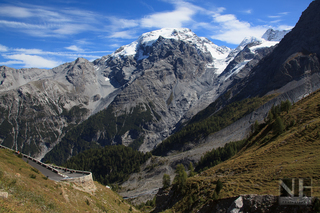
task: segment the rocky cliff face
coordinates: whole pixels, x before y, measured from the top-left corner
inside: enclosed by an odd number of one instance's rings
[[[269,195],[256,195],[252,194],[250,195],[243,195],[236,197],[211,201],[210,203],[197,210],[197,212],[204,213],[216,212],[219,213],[227,213],[250,212],[262,212],[266,213],[271,212],[312,212],[313,207],[305,205],[299,206],[293,206],[279,205],[278,201],[280,197]],[[154,212],[159,212],[163,211],[168,208],[168,205],[172,207],[173,203],[174,196],[172,191],[165,191],[161,189],[156,195],[156,207]]]
[[[0,119],[1,125],[0,140],[3,145],[19,150],[27,154],[40,157],[53,148],[71,125],[77,124],[85,119],[90,115],[89,111],[86,107],[89,102],[89,97],[77,94],[67,88],[67,86],[57,81],[46,79],[33,81],[32,76],[29,82],[16,88],[2,92],[0,96],[0,105],[1,115]],[[15,74],[13,69],[8,71],[7,67],[2,67],[2,74],[9,78]],[[0,85],[5,87],[8,82],[6,78],[3,85]],[[28,73],[34,70],[24,70]],[[22,80],[15,76],[17,81]],[[15,87],[13,85],[8,88]]]
[[[237,81],[243,78],[246,74],[259,60],[272,51],[271,45],[258,46],[268,41],[260,39],[255,39],[256,43],[247,40],[236,50],[231,53],[231,49],[219,47],[211,43],[207,39],[199,38],[188,29],[170,30],[166,29],[149,33],[139,38],[136,42],[120,48],[113,54],[94,61],[95,66],[108,84],[117,89],[113,94],[114,98],[106,97],[101,99],[94,112],[104,108],[107,109],[91,116],[90,120],[96,120],[96,124],[87,120],[74,130],[79,136],[77,140],[67,140],[56,147],[53,151],[46,156],[45,160],[54,160],[54,153],[60,153],[67,144],[73,144],[80,140],[90,143],[97,142],[104,145],[117,144],[123,144],[144,151],[150,151],[164,139],[173,133],[179,125],[187,121],[195,114],[206,107],[215,100]],[[64,154],[77,153],[83,149],[75,145],[70,145],[75,148]],[[255,47],[254,51],[248,48]],[[103,121],[110,120],[109,124]],[[67,138],[73,137],[67,134]]]
[[[99,100],[99,97],[105,93],[98,81],[99,76],[95,73],[95,69],[93,64],[85,59],[80,58],[73,62],[61,65],[51,70],[31,69],[23,69],[17,70],[10,68],[4,66],[0,68],[1,77],[0,94],[0,106],[1,112],[0,121],[1,125],[0,140],[2,144],[30,155],[41,158],[57,144],[63,136],[71,127],[80,123],[89,117]]]
[[[246,77],[246,80],[241,84],[245,85],[241,97],[243,98],[248,97],[249,93],[252,96],[263,95],[271,91],[279,89],[285,85],[289,84],[290,82],[297,81],[303,78],[310,82],[311,78],[319,73],[320,35],[319,22],[320,24],[320,16],[318,12],[320,5],[319,1],[313,1],[307,9],[302,14],[297,24],[281,41],[274,50],[273,53],[261,60],[257,66],[252,70],[253,74]],[[306,95],[313,91],[318,87],[314,84],[308,84],[306,88]]]
[[[174,166],[178,163],[183,163],[187,165],[191,162],[195,162],[199,161],[199,157],[209,150],[222,146],[226,143],[232,141],[240,140],[246,137],[251,130],[250,128],[255,121],[263,122],[263,121],[271,107],[278,104],[282,101],[288,100],[295,102],[306,96],[312,92],[320,88],[319,50],[319,41],[320,32],[318,26],[320,22],[318,11],[320,10],[320,1],[313,1],[301,17],[295,28],[290,33],[286,34],[279,44],[268,49],[258,48],[265,45],[257,39],[245,39],[250,42],[243,45],[239,45],[238,52],[219,77],[226,79],[219,88],[228,87],[228,99],[222,101],[221,105],[233,100],[242,100],[248,97],[262,96],[266,94],[276,94],[275,98],[251,113],[240,119],[231,125],[211,135],[202,141],[201,145],[194,147],[190,150],[162,158],[164,164],[155,168],[150,173],[143,171],[142,173],[132,175],[127,182],[123,184],[125,190],[133,185],[138,189],[121,193],[125,196],[135,196],[143,193],[142,188],[146,192],[151,189],[162,186],[161,179],[164,173],[174,176]],[[265,57],[252,53],[256,51],[265,52]],[[152,182],[152,187],[147,185]]]
[[[115,144],[129,145],[142,151],[150,151],[160,142],[174,132],[176,128],[215,100],[230,87],[248,74],[249,70],[262,58],[272,50],[271,45],[261,45],[267,40],[261,39],[245,39],[237,49],[233,50],[226,47],[219,47],[207,39],[198,37],[188,29],[164,29],[144,34],[134,43],[121,47],[114,53],[91,62],[81,58],[73,62],[64,64],[50,70],[36,69],[23,69],[17,70],[6,67],[1,67],[1,77],[0,92],[2,111],[0,121],[5,130],[1,131],[0,140],[3,144],[40,158],[62,141],[66,143],[59,145],[70,147],[67,156],[77,153],[95,141],[102,145]],[[68,133],[70,128],[82,123],[73,133]],[[110,122],[101,121],[101,114]],[[80,140],[87,145],[76,145]],[[71,142],[63,138],[74,138]],[[86,122],[89,115],[91,120]],[[73,136],[76,131],[78,136]]]
[[[309,213],[314,212],[312,205],[290,205],[292,206],[284,205],[279,205],[279,197],[270,195],[261,195],[251,194],[249,195],[242,195],[235,197],[225,199],[213,200],[208,204],[197,210],[197,212],[204,213],[216,212],[219,213],[227,213],[250,212],[258,212],[271,213],[294,212],[302,212]],[[159,207],[153,212],[161,212],[161,203],[159,203]],[[160,194],[156,194],[160,199],[164,197],[164,193]]]

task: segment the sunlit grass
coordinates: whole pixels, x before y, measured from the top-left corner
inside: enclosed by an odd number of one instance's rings
[[[93,193],[84,192],[77,189],[75,184],[66,182],[57,182],[47,179],[40,173],[11,152],[6,150],[0,149],[0,192],[8,192],[10,196],[6,199],[4,198],[0,198],[0,212],[107,212],[129,212],[130,205],[123,200],[123,198],[104,186],[96,182],[95,183],[97,190]],[[136,208],[132,208],[134,213],[135,209]],[[32,174],[34,178],[30,178]],[[82,186],[76,186],[79,188]]]
[[[272,122],[264,126],[258,133],[251,137],[246,147],[230,159],[211,168],[188,180],[189,186],[197,182],[200,186],[209,181],[213,183],[200,188],[193,193],[200,195],[205,191],[214,190],[215,186],[214,182],[219,179],[223,182],[224,186],[220,193],[220,198],[225,198],[237,196],[243,194],[256,194],[263,195],[267,194],[272,195],[279,196],[279,180],[285,178],[312,178],[312,196],[320,197],[320,95],[320,91],[315,93],[293,105],[293,108],[288,112],[282,112],[281,117],[286,127],[286,131],[280,135],[275,135],[272,130]],[[180,200],[173,208],[179,210],[188,205],[186,200]],[[199,208],[214,198],[205,195],[206,202],[199,202],[193,205]],[[193,196],[189,194],[185,196]]]

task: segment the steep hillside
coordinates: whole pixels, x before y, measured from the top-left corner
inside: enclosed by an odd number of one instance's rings
[[[112,55],[94,62],[101,72],[110,77],[108,81],[113,85],[118,85],[123,87],[106,109],[94,115],[73,130],[69,132],[53,150],[45,156],[44,160],[50,160],[57,163],[61,163],[67,158],[84,150],[93,143],[97,142],[103,146],[113,144],[122,144],[133,147],[142,151],[150,151],[164,139],[177,130],[179,126],[190,119],[194,114],[203,109],[225,92],[227,88],[247,75],[249,71],[261,58],[270,53],[277,42],[272,42],[261,39],[254,39],[255,43],[250,40],[244,40],[243,45],[231,53],[229,49],[220,48],[203,38],[199,38],[189,30],[185,29],[173,30],[166,29],[144,34],[136,42],[121,48]],[[61,153],[62,157],[60,162],[53,160],[56,152]],[[257,48],[251,51],[248,46]],[[237,77],[233,76],[240,73]]]
[[[87,119],[91,112],[92,105],[96,102],[91,96],[87,84],[82,84],[85,79],[92,79],[92,74],[93,65],[88,61],[84,59],[79,59],[74,62],[61,65],[51,70],[27,69],[16,70],[5,66],[0,67],[1,78],[0,87],[0,123],[1,128],[0,137],[0,143],[6,146],[41,159],[44,155],[54,147],[71,127],[78,124]],[[78,70],[81,74],[75,74]]]
[[[178,127],[218,98],[231,86],[246,76],[259,60],[272,51],[273,47],[282,37],[272,38],[272,30],[267,31],[265,38],[257,38],[245,39],[235,50],[225,47],[220,47],[214,44],[208,39],[199,37],[189,29],[180,28],[174,29],[168,28],[149,32],[142,35],[134,42],[120,48],[110,55],[105,56],[92,62],[79,58],[73,62],[63,64],[51,70],[33,69],[14,69],[3,66],[0,69],[0,124],[3,130],[0,134],[0,142],[9,147],[31,155],[40,159],[57,145],[62,144],[52,152],[63,150],[63,160],[86,149],[113,144],[123,144],[145,152],[150,151],[164,139],[176,131]],[[86,121],[90,115],[92,120]],[[51,155],[50,159],[57,158]]]
[[[130,174],[135,173],[140,171],[140,166],[145,162],[152,156],[149,152],[145,154],[128,147],[121,145],[117,145],[113,146],[107,146],[103,148],[97,149],[93,149],[87,150],[69,159],[64,165],[65,167],[84,171],[91,171],[94,179],[98,181],[103,184],[109,185],[115,183],[119,184],[127,180]]]
[[[312,1],[309,6],[302,14],[295,27],[287,34],[284,37],[276,47],[272,53],[259,62],[259,64],[252,69],[253,74],[245,78],[233,91],[234,95],[240,93],[239,98],[245,98],[249,95],[254,97],[258,95],[263,95],[273,90],[280,91],[286,86],[285,90],[292,89],[300,86],[298,82],[304,79],[307,86],[304,88],[306,95],[319,88],[319,82],[320,58],[320,31],[319,27],[320,21],[320,16],[318,12],[320,8],[320,1]]]
[[[176,151],[184,151],[190,149],[188,146],[195,146],[199,144],[206,138],[216,132],[230,125],[241,118],[251,113],[266,103],[275,96],[267,96],[262,98],[249,98],[242,101],[236,101],[227,105],[222,108],[220,103],[224,100],[219,99],[215,102],[210,105],[204,110],[200,112],[192,118],[188,125],[183,128],[178,132],[169,137],[156,147],[152,152],[154,155],[163,156]]]
[[[200,155],[209,149],[216,148],[230,141],[241,140],[247,137],[255,120],[262,122],[272,105],[288,99],[292,102],[296,102],[319,88],[319,62],[317,50],[319,43],[317,28],[319,3],[316,1],[311,3],[298,21],[309,25],[297,23],[296,27],[284,37],[276,47],[271,45],[272,41],[266,41],[253,38],[246,39],[239,47],[229,52],[227,57],[228,61],[225,70],[221,72],[211,67],[214,60],[212,53],[210,58],[209,51],[202,51],[199,55],[200,47],[207,43],[197,43],[158,36],[159,32],[149,34],[131,45],[122,47],[112,55],[94,62],[98,66],[104,66],[104,72],[111,78],[105,79],[113,85],[124,86],[107,108],[76,127],[63,138],[61,143],[57,146],[47,155],[45,159],[53,159],[53,153],[62,153],[61,162],[93,145],[123,144],[139,148],[144,151],[153,149],[163,139],[168,139],[155,150],[160,155],[171,154],[168,158],[152,158],[156,160],[147,163],[142,172],[132,175],[127,182],[123,184],[126,196],[133,196],[156,190],[161,182],[161,175],[166,172],[174,177],[174,169],[178,163],[196,162],[200,160]],[[189,31],[174,32],[169,36],[190,36]],[[265,99],[256,105],[241,107],[240,103],[252,102]],[[304,55],[302,44],[308,44],[304,47],[308,49],[312,54]],[[277,34],[270,30],[267,38],[273,39]],[[270,94],[274,95],[272,100],[268,100]],[[151,40],[145,39],[154,34]],[[191,119],[194,113],[201,112]],[[239,107],[234,113],[233,107]],[[314,35],[308,38],[308,33]]]
[[[258,127],[256,132],[247,140],[246,145],[240,152],[230,159],[202,172],[194,177],[188,179],[186,185],[186,192],[183,194],[176,193],[174,197],[168,197],[168,199],[178,201],[171,210],[186,212],[191,212],[196,209],[202,212],[208,212],[208,209],[218,208],[219,202],[225,202],[222,200],[216,201],[217,197],[214,197],[214,192],[218,178],[223,184],[223,188],[220,192],[220,198],[228,198],[245,194],[255,194],[262,195],[266,194],[279,196],[279,179],[288,178],[312,178],[312,196],[320,196],[319,185],[320,187],[320,158],[317,153],[320,151],[320,139],[319,135],[320,129],[320,113],[319,109],[320,103],[320,91],[317,91],[306,98],[296,103],[288,112],[284,110],[278,116],[283,123],[283,130],[279,131],[275,117],[269,119],[266,124],[262,124]]]
[[[318,56],[320,49],[316,48],[320,46],[319,40],[320,32],[317,26],[320,22],[320,17],[316,11],[320,8],[319,1],[311,3],[301,17],[295,28],[284,37],[271,53],[256,63],[254,67],[248,70],[248,74],[242,79],[241,79],[223,95],[205,109],[196,114],[181,131],[169,137],[160,144],[153,152],[155,155],[164,155],[173,150],[183,150],[183,146],[191,142],[198,141],[202,138],[229,125],[245,115],[250,113],[255,107],[250,106],[259,97],[267,98],[265,94],[273,94],[276,96],[280,94],[287,97],[291,102],[295,102],[319,88],[319,77],[320,69]],[[252,46],[256,40],[250,39],[254,42],[249,43],[234,59],[240,64],[250,57],[253,49],[257,50],[257,45],[253,47]],[[303,48],[313,52],[308,55],[302,56],[306,59],[297,59],[301,56],[300,52]],[[231,77],[235,77],[238,74],[243,75],[251,61],[243,66],[245,66],[240,73],[236,73]],[[231,61],[223,74],[229,73],[232,66]],[[270,98],[261,103],[257,102],[256,105],[257,108],[273,97],[269,96]],[[270,32],[270,36],[263,36],[272,38],[277,36]],[[242,106],[242,103],[248,104],[248,108]],[[313,36],[307,37],[312,30]],[[275,82],[282,82],[276,87]]]
[[[85,192],[85,188],[69,182],[56,182],[48,179],[37,170],[30,166],[17,156],[11,152],[7,150],[0,149],[0,212],[107,212],[111,211],[114,212],[138,212],[128,204],[119,196],[112,191],[99,183],[95,182],[96,187],[96,191],[90,192]]]

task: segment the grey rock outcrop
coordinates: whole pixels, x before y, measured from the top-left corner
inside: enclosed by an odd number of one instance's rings
[[[320,44],[320,31],[319,26],[320,20],[320,16],[318,12],[320,1],[313,1],[309,6],[302,14],[297,24],[289,33],[285,35],[281,42],[277,45],[272,53],[259,62],[256,67],[252,70],[253,74],[246,77],[246,80],[242,84],[244,85],[240,96],[243,98],[250,96],[263,95],[273,90],[276,90],[291,82],[299,80],[304,77],[319,73],[320,65],[319,67]],[[310,85],[311,88],[314,85]]]
[[[295,206],[279,205],[278,201],[279,197],[271,195],[257,195],[252,194],[248,195],[242,195],[235,197],[208,202],[210,203],[201,208],[198,212],[203,213],[211,212],[213,211],[219,213],[254,212],[268,213],[295,212],[313,212],[311,205],[307,206],[308,205]]]
[[[0,123],[6,131],[1,131],[0,142],[10,147],[40,158],[63,140],[71,128],[81,123],[78,138],[60,145],[69,147],[66,155],[70,156],[82,150],[73,148],[78,139],[88,144],[97,142],[102,146],[112,144],[122,144],[135,147],[142,151],[149,151],[175,131],[180,126],[215,100],[229,88],[249,74],[252,67],[273,49],[266,47],[253,51],[249,48],[260,44],[256,39],[244,41],[231,55],[231,49],[224,47],[218,47],[207,39],[198,37],[188,29],[164,29],[142,35],[137,41],[120,48],[114,53],[91,62],[81,58],[73,62],[63,64],[50,70],[38,69],[23,69],[17,70],[6,67],[0,67],[0,96],[3,100],[0,104],[4,112],[0,119]],[[105,119],[115,119],[115,124],[101,124],[94,122],[98,127],[93,128],[89,121],[84,123],[90,115],[92,120],[102,115],[98,112],[106,111],[110,113]]]
[[[240,119],[231,125],[220,131],[210,135],[202,141],[200,145],[196,145],[190,150],[173,155],[166,156],[162,160],[166,164],[160,166],[152,171],[154,175],[152,179],[158,179],[157,187],[161,187],[161,172],[165,168],[165,173],[174,176],[174,167],[169,166],[179,162],[184,162],[186,166],[190,162],[197,162],[202,154],[211,149],[223,146],[226,142],[240,140],[246,137],[250,131],[252,124],[256,121],[262,122],[272,105],[277,105],[282,101],[289,100],[294,103],[299,100],[320,88],[320,69],[319,65],[320,37],[320,32],[319,28],[320,18],[318,11],[320,10],[320,1],[313,1],[307,9],[303,13],[295,28],[285,36],[277,46],[263,49],[257,48],[260,42],[253,39],[254,43],[248,43],[244,42],[244,46],[238,48],[244,50],[235,54],[234,60],[230,62],[226,69],[220,76],[229,77],[219,87],[220,90],[224,86],[228,87],[229,99],[223,100],[222,106],[234,97],[236,97],[232,100],[242,100],[248,97],[262,96],[266,94],[275,94],[278,96],[253,112]],[[140,189],[144,187],[147,192],[148,188],[144,183],[152,181],[143,171],[141,183],[135,181],[135,186]],[[235,69],[239,64],[247,60],[252,59],[244,65],[241,69]],[[257,54],[253,55],[253,51],[265,52],[265,56]],[[128,182],[123,184],[125,186],[133,182],[129,177]],[[129,191],[133,197],[135,191]],[[136,178],[133,174],[130,178],[134,179]],[[153,186],[157,186],[155,182]]]

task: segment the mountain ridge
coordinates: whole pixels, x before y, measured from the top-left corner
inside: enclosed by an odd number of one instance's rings
[[[320,88],[319,83],[320,79],[319,74],[320,68],[316,65],[320,62],[316,52],[320,49],[312,53],[311,51],[319,47],[319,39],[316,38],[320,35],[318,27],[320,20],[314,18],[319,16],[317,12],[320,7],[320,1],[314,1],[310,5],[304,12],[296,26],[293,30],[284,37],[278,45],[272,48],[269,53],[255,62],[252,67],[249,66],[253,61],[248,62],[241,71],[233,76],[235,83],[228,88],[226,92],[204,110],[197,114],[198,121],[212,117],[222,111],[226,105],[244,100],[250,100],[247,98],[259,98],[268,96],[273,94],[274,98],[251,113],[246,115],[220,131],[211,134],[207,137],[198,139],[187,144],[183,147],[179,147],[178,152],[172,152],[164,157],[158,157],[153,162],[165,162],[164,164],[160,164],[149,172],[145,171],[141,174],[133,174],[129,180],[123,184],[124,190],[121,194],[128,196],[133,196],[152,189],[148,184],[155,186],[161,187],[161,178],[164,173],[169,174],[173,179],[175,166],[181,162],[187,168],[190,162],[194,164],[200,160],[200,156],[213,148],[218,148],[231,141],[236,141],[247,138],[252,132],[252,128],[257,121],[259,124],[264,123],[269,111],[273,106],[278,105],[283,101],[289,100],[290,102],[295,103]],[[238,61],[243,60],[251,54],[251,45],[247,45],[244,52],[238,54]],[[300,54],[301,46],[309,47],[309,54]],[[285,76],[284,67],[292,74],[291,81]],[[274,78],[283,83],[277,85],[276,87],[274,83],[270,85]],[[137,188],[129,192],[125,190],[133,186]],[[307,36],[310,31],[318,32],[309,37]],[[283,54],[290,58],[282,58]],[[272,62],[282,61],[273,65]],[[296,47],[292,46],[297,43],[300,44]],[[311,68],[313,72],[306,72]],[[142,196],[141,200],[148,198]],[[142,177],[142,181],[138,181],[138,179]],[[306,42],[310,46],[305,46]],[[199,134],[194,134],[195,138]],[[292,53],[295,57],[291,58]],[[304,23],[310,23],[308,26]],[[175,134],[171,137],[175,138]],[[293,51],[298,51],[297,54]]]
[[[246,64],[254,64],[254,55],[261,55],[255,59],[258,60],[268,52],[248,51],[249,59],[245,55],[234,61],[235,57],[244,49],[239,49],[231,54],[231,49],[224,47],[219,47],[207,39],[198,37],[190,29],[163,29],[143,34],[136,41],[119,49],[112,54],[90,62],[83,58],[79,58],[73,62],[63,64],[48,71],[36,69],[34,74],[32,69],[15,70],[10,68],[1,67],[2,78],[0,88],[15,96],[19,102],[10,101],[13,105],[17,104],[15,115],[20,117],[12,117],[8,115],[9,109],[3,101],[2,105],[5,117],[0,119],[0,123],[7,124],[9,121],[8,131],[4,132],[0,138],[9,147],[23,150],[28,154],[41,158],[58,144],[70,129],[113,104],[113,109],[117,109],[115,113],[122,117],[136,107],[135,103],[144,105],[144,110],[149,110],[153,119],[138,131],[129,131],[122,135],[117,135],[102,144],[112,144],[121,143],[129,145],[138,139],[143,141],[140,150],[149,151],[162,140],[168,136],[180,125],[212,102],[220,95],[235,81],[233,76],[237,74]],[[35,118],[38,126],[44,116],[50,117],[50,128],[29,128],[30,116],[22,115],[18,108],[30,108],[21,97],[29,97],[33,100],[37,99],[40,104],[35,113],[42,115]],[[86,137],[88,145],[94,140],[105,141],[102,128],[96,132],[91,133],[91,139]],[[232,62],[233,66],[228,74],[222,72]],[[29,135],[34,135],[30,141],[25,143]],[[26,124],[20,127],[22,121]],[[145,57],[138,59],[141,54]],[[15,87],[8,87],[11,83]],[[40,95],[42,90],[45,95]],[[249,60],[243,61],[243,57]],[[45,130],[49,130],[49,135]]]

